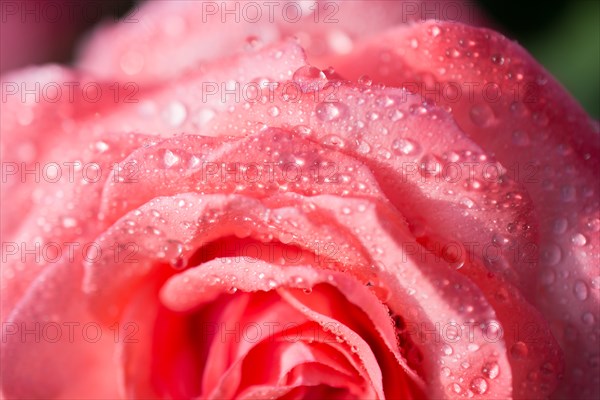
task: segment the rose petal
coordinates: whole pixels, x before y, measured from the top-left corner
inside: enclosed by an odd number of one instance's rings
[[[327,56],[348,53],[358,39],[370,36],[387,27],[427,18],[460,20],[469,23],[481,22],[481,17],[471,4],[465,1],[416,1],[394,2],[375,0],[367,2],[326,1],[293,1],[281,3],[246,3],[237,1],[230,4],[214,2],[192,3],[184,1],[148,2],[140,7],[135,7],[117,24],[106,24],[98,29],[83,49],[79,62],[79,67],[101,77],[122,80],[135,79],[139,84],[171,79],[205,62],[228,56],[248,47],[271,43],[291,35],[298,36],[301,45],[307,50],[312,62],[327,67]]]
[[[120,163],[120,168],[115,168],[105,187],[101,203],[101,209],[106,221],[111,222],[154,197],[165,196],[194,191],[201,193],[236,193],[260,199],[285,190],[306,195],[326,194],[349,195],[384,198],[377,184],[368,169],[356,160],[302,138],[301,134],[275,129],[268,129],[241,139],[226,140],[189,135],[165,140],[153,146],[140,148]],[[129,166],[135,173],[120,179]]]
[[[72,264],[65,261],[43,271],[3,323],[3,340],[1,346],[1,364],[3,372],[1,376],[3,394],[8,398],[46,399],[50,397],[55,398],[114,398],[118,396],[116,376],[112,372],[116,367],[111,356],[115,345],[108,325],[100,325],[87,311],[79,289],[82,273]]]
[[[93,257],[96,244],[92,241],[101,231],[98,198],[113,166],[127,154],[142,144],[145,139],[144,135],[130,134],[106,134],[103,140],[90,145],[78,143],[73,145],[72,151],[62,157],[48,157],[48,163],[19,164],[17,173],[11,177],[6,191],[2,191],[7,201],[16,202],[21,201],[18,208],[2,209],[9,216],[8,225],[17,217],[20,223],[13,225],[14,232],[3,229],[3,242],[2,277],[0,285],[2,297],[2,316],[7,316],[17,302],[26,292],[30,284],[43,271],[64,260],[75,265],[87,256]],[[39,175],[31,174],[21,180],[22,170],[35,171],[36,167]],[[66,153],[65,148],[60,148],[60,152]],[[98,221],[88,225],[87,221]]]
[[[94,241],[99,245],[101,256],[85,263],[86,275],[84,282],[94,310],[100,315],[117,315],[134,289],[151,273],[174,273],[176,268],[184,267],[196,250],[218,239],[235,235],[249,236],[264,243],[275,241],[290,244],[309,251],[316,251],[319,256],[314,258],[316,264],[350,270],[365,279],[373,273],[367,270],[367,261],[361,248],[355,246],[356,240],[350,232],[340,230],[334,225],[323,225],[323,216],[310,210],[310,205],[300,204],[295,200],[284,196],[273,200],[264,205],[258,200],[239,195],[203,195],[188,193],[170,197],[158,197],[126,215]]]
[[[232,115],[218,114],[208,124],[207,131],[216,136],[233,128],[238,131],[261,121],[271,127],[293,127],[310,130],[309,139],[354,158],[370,168],[380,187],[391,202],[409,221],[416,236],[427,238],[435,234],[437,246],[442,247],[449,243],[458,243],[471,248],[471,256],[480,259],[492,273],[504,275],[512,284],[524,289],[536,274],[537,244],[537,229],[530,199],[522,184],[511,178],[504,167],[462,132],[446,112],[434,106],[423,105],[420,98],[397,88],[376,88],[340,82],[331,82],[315,92],[301,92],[294,101],[286,101],[284,92],[276,92],[273,100],[280,113],[274,117],[269,111],[274,105],[257,103],[239,105]],[[522,229],[507,230],[509,223]],[[495,252],[492,256],[485,251],[490,246]]]
[[[600,129],[556,80],[517,44],[496,33],[460,25],[427,23],[389,32],[371,41],[365,41],[353,55],[335,61],[336,70],[352,79],[366,73],[376,82],[388,85],[412,87],[422,93],[425,86],[440,104],[449,106],[459,126],[484,148],[496,154],[497,158],[526,188],[532,199],[540,224],[540,273],[531,277],[530,290],[523,292],[538,305],[550,324],[555,335],[567,351],[567,381],[560,387],[557,397],[600,396],[599,365],[593,360],[598,356],[594,320],[599,308],[599,292],[593,288],[598,276],[600,213],[599,209]],[[443,91],[458,85],[461,90],[456,97]],[[418,47],[406,45],[412,41],[418,43]],[[360,72],[356,67],[357,60],[361,60]],[[471,89],[465,87],[461,82],[469,82]],[[385,53],[386,61],[380,61]]]

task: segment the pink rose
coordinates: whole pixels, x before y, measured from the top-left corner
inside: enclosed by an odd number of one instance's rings
[[[101,27],[90,39],[74,69],[57,66],[30,68],[2,77],[2,303],[1,381],[3,398],[375,398],[402,399],[479,397],[488,399],[589,398],[600,395],[598,337],[600,210],[598,203],[599,128],[553,78],[519,46],[495,32],[452,22],[417,22],[399,2],[307,2],[278,4],[272,22],[239,7],[226,17],[223,3],[149,2],[120,24]],[[472,22],[476,16],[463,4],[461,22]],[[291,6],[301,15],[294,23]]]

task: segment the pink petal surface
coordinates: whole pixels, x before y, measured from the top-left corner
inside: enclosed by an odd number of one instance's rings
[[[497,159],[517,176],[530,194],[540,226],[540,270],[529,292],[551,324],[552,330],[563,346],[573,349],[567,353],[566,381],[559,396],[598,396],[600,389],[598,366],[593,360],[598,353],[594,323],[588,323],[599,310],[599,292],[593,289],[598,278],[600,212],[598,207],[600,151],[600,130],[596,121],[591,121],[570,95],[518,45],[493,32],[457,25],[428,23],[409,30],[395,30],[371,42],[366,42],[351,56],[337,60],[335,64],[339,72],[354,79],[366,73],[377,83],[423,89],[425,84],[440,105],[449,107],[459,126],[474,140],[496,155]],[[468,91],[462,85],[462,96],[450,96],[440,92],[458,82],[470,82],[474,90]],[[358,59],[374,61],[362,65],[360,71],[354,67]],[[419,44],[415,47],[404,45],[412,41]]]
[[[266,3],[256,2],[252,6],[241,2],[228,4],[216,2],[191,3],[186,1],[148,2],[141,7],[135,7],[121,24],[108,24],[98,29],[84,48],[79,61],[79,67],[101,77],[125,80],[133,78],[137,82],[144,83],[173,78],[206,62],[228,56],[254,44],[268,44],[292,36],[297,36],[301,44],[307,51],[313,63],[327,68],[327,57],[351,51],[356,41],[389,27],[426,18],[451,18],[468,23],[475,23],[481,20],[473,5],[465,1],[405,1],[404,3],[376,0],[367,2],[347,1],[315,1]],[[218,38],[219,46],[206,38]],[[104,46],[107,41],[113,45]]]
[[[107,96],[93,103],[76,90],[75,97],[31,102],[14,95],[3,102],[1,157],[24,167],[61,160],[95,163],[106,173],[97,181],[22,182],[18,174],[9,177],[2,200],[22,205],[16,210],[2,209],[2,236],[19,243],[44,245],[54,240],[98,243],[102,255],[98,260],[22,261],[19,254],[10,254],[2,264],[2,322],[13,325],[98,319],[105,331],[115,322],[134,321],[136,341],[31,343],[14,334],[2,343],[2,398],[89,398],[88,387],[105,397],[168,398],[346,397],[379,398],[536,398],[589,396],[599,395],[597,332],[598,285],[600,129],[561,87],[517,45],[490,31],[446,23],[413,24],[380,33],[384,29],[404,22],[407,3],[319,2],[319,13],[338,7],[338,24],[314,23],[314,12],[295,25],[288,22],[224,24],[215,15],[202,22],[201,5],[186,2],[150,2],[130,16],[139,23],[101,27],[92,37],[75,71],[49,66],[1,77],[4,84],[97,84]],[[258,342],[204,331],[206,322],[219,326],[233,321],[243,328],[276,321],[281,324]],[[273,168],[258,179],[227,180],[228,165],[247,171],[251,162]],[[457,81],[489,89],[452,97]],[[222,96],[224,91],[248,87],[255,99]],[[302,179],[289,180],[289,164],[301,169]],[[489,101],[490,90],[502,93],[497,101]],[[218,36],[219,47],[205,39]],[[255,367],[268,359],[268,369]]]

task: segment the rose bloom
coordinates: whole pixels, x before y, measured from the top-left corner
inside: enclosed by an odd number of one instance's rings
[[[74,68],[51,65],[24,69],[2,76],[2,299],[1,385],[3,398],[112,399],[121,398],[446,399],[475,397],[484,399],[599,398],[599,126],[521,46],[490,30],[469,26],[478,16],[461,3],[459,22],[443,16],[423,23],[418,2],[321,2],[277,3],[271,15],[259,2],[261,17],[246,3],[155,2],[144,3],[120,22],[100,26],[83,46]],[[427,2],[441,8],[451,3]]]

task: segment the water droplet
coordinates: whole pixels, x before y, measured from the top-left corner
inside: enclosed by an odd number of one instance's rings
[[[278,107],[277,106],[273,106],[269,108],[268,113],[269,115],[273,117],[277,117],[280,113],[280,111]]]
[[[600,218],[591,218],[586,224],[587,228],[591,231],[593,232],[597,232],[600,231]]]
[[[455,48],[448,48],[445,53],[448,58],[457,58],[461,56],[461,55],[460,51]]]
[[[298,125],[293,128],[293,132],[303,137],[307,137],[311,135],[313,133],[311,129],[308,127],[304,125]]]
[[[319,119],[323,121],[328,122],[336,121],[346,116],[348,112],[348,108],[345,104],[341,103],[322,102],[317,105],[316,110],[316,114]]]
[[[449,386],[450,391],[455,392],[453,393],[459,394],[461,393],[463,389],[462,388],[458,383],[454,383],[450,385]]]
[[[571,240],[574,245],[577,246],[581,247],[586,245],[587,241],[587,239],[584,235],[580,233],[577,233],[573,235]]]
[[[487,377],[490,379],[495,379],[499,374],[500,370],[499,365],[495,362],[487,362],[482,368],[482,373]]]
[[[179,157],[175,155],[172,151],[168,150],[166,150],[163,157],[163,160],[165,167],[169,168],[176,164],[179,161]]]
[[[395,99],[387,95],[383,95],[376,98],[375,102],[377,106],[382,108],[386,108],[390,107],[395,104]]]
[[[105,142],[103,141],[99,141],[94,144],[94,147],[98,152],[103,153],[108,150],[110,146]]]
[[[293,241],[293,236],[291,233],[285,232],[281,232],[278,237],[280,242],[284,244],[288,244]]]
[[[470,209],[471,209],[475,206],[475,202],[471,199],[467,197],[463,197],[459,200],[459,204],[464,207]]]
[[[474,393],[479,394],[485,394],[488,388],[488,384],[487,382],[484,378],[480,377],[477,377],[472,380],[470,384],[470,388]]]
[[[395,122],[404,118],[404,113],[401,111],[397,109],[393,111],[391,117],[390,115],[390,119],[394,122]]]
[[[293,76],[293,80],[299,84],[303,91],[316,90],[327,82],[326,75],[319,69],[313,66],[305,65],[294,72]]]
[[[351,348],[351,352],[353,353],[357,353],[358,351],[358,347],[356,345],[352,345]]]
[[[469,115],[472,122],[477,126],[482,127],[486,127],[490,126],[495,117],[492,109],[486,103],[481,105],[476,105],[471,108]]]
[[[427,154],[421,158],[420,165],[420,171],[422,176],[426,177],[431,176],[435,176],[440,174],[442,170],[442,164],[438,161],[437,157],[433,155]]]
[[[419,44],[417,39],[416,38],[412,38],[410,41],[410,43],[411,47],[415,49],[418,48]]]
[[[553,284],[556,280],[556,272],[551,268],[546,268],[542,273],[541,280],[543,285],[549,286]]]
[[[560,217],[561,218],[556,218],[553,222],[553,232],[556,234],[562,234],[567,230],[568,226],[568,221],[566,218]]]
[[[357,149],[359,153],[364,155],[369,153],[371,149],[370,145],[367,143],[363,141],[364,142],[361,142]]]
[[[499,54],[495,54],[491,56],[491,62],[497,65],[501,65],[504,64],[504,60],[505,61],[503,56]]]
[[[145,229],[145,233],[157,236],[161,235],[163,233],[158,229],[156,228],[151,226],[147,226]]]
[[[587,325],[593,325],[595,321],[595,319],[594,315],[590,312],[585,312],[582,316],[582,321]]]
[[[431,29],[431,33],[433,37],[436,37],[440,35],[441,33],[441,29],[437,26],[433,26]]]
[[[586,300],[588,297],[588,288],[587,284],[583,281],[582,280],[578,280],[574,283],[573,288],[573,292],[576,298],[582,301]]]
[[[452,355],[454,350],[453,350],[452,346],[448,344],[444,344],[442,347],[442,353],[447,356],[448,356]]]
[[[562,253],[561,248],[557,245],[553,243],[549,243],[542,248],[541,254],[541,258],[544,263],[549,266],[553,266],[558,264],[562,258]]]
[[[560,196],[562,201],[565,202],[574,202],[576,199],[577,194],[576,193],[576,189],[571,185],[565,185],[560,188]]]
[[[420,150],[419,145],[413,141],[409,139],[400,138],[393,141],[392,145],[392,149],[396,154],[401,155],[408,155],[417,154]]]
[[[511,347],[510,351],[512,356],[516,358],[523,358],[527,357],[529,351],[527,346],[526,343],[522,342],[523,341],[519,341],[514,343]]]
[[[358,79],[358,83],[365,86],[371,86],[373,82],[371,78],[367,75],[361,75]]]

